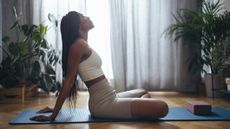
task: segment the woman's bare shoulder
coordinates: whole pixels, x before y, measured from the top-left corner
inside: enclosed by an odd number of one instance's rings
[[[87,51],[88,45],[85,40],[81,39],[79,39],[75,41],[71,47],[70,50],[71,51],[76,54],[77,53],[83,55],[81,54],[85,55],[83,54]]]
[[[83,39],[79,39],[75,41],[73,45],[78,48],[83,49],[83,48],[87,48],[88,46],[87,42]]]

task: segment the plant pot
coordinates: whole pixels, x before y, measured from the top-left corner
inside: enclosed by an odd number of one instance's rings
[[[228,76],[226,79],[225,77],[225,82],[227,86],[227,90],[230,91],[230,78]]]
[[[223,88],[223,86],[221,84],[221,80],[219,75],[217,74],[205,74],[205,85],[206,93],[207,97],[213,97],[211,98],[218,97],[222,97],[222,95],[217,91]]]
[[[26,87],[25,90],[25,97],[29,97],[27,98],[32,97],[33,97],[37,95],[38,93],[38,87],[34,84],[31,85]]]
[[[230,85],[227,85],[227,91],[230,91]]]
[[[3,103],[24,103],[25,97],[25,85],[23,84],[19,84],[18,86],[11,88],[1,88],[0,91],[0,102]]]

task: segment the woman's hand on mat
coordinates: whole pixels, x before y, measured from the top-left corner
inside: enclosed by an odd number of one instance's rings
[[[30,120],[37,121],[53,121],[55,119],[50,115],[51,116],[38,115],[40,116],[35,116],[30,118]]]
[[[53,109],[48,107],[45,107],[45,108],[38,111],[37,113],[48,113],[53,112]]]

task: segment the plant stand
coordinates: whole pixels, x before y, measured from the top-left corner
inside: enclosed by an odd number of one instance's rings
[[[205,83],[206,93],[207,97],[212,98],[217,98],[215,97],[219,98],[224,96],[217,91],[224,89],[222,88],[224,88],[222,84],[221,86],[221,83],[220,76],[216,74],[205,74]]]
[[[0,91],[0,103],[24,103],[25,97],[25,85],[23,84],[16,87],[12,88],[1,88]]]
[[[26,87],[25,90],[25,98],[35,97],[38,93],[38,86],[34,84],[31,85]]]

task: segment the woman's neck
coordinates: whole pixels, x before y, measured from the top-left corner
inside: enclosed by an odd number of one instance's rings
[[[87,41],[88,39],[88,33],[86,32],[80,32],[81,37],[85,40]]]

